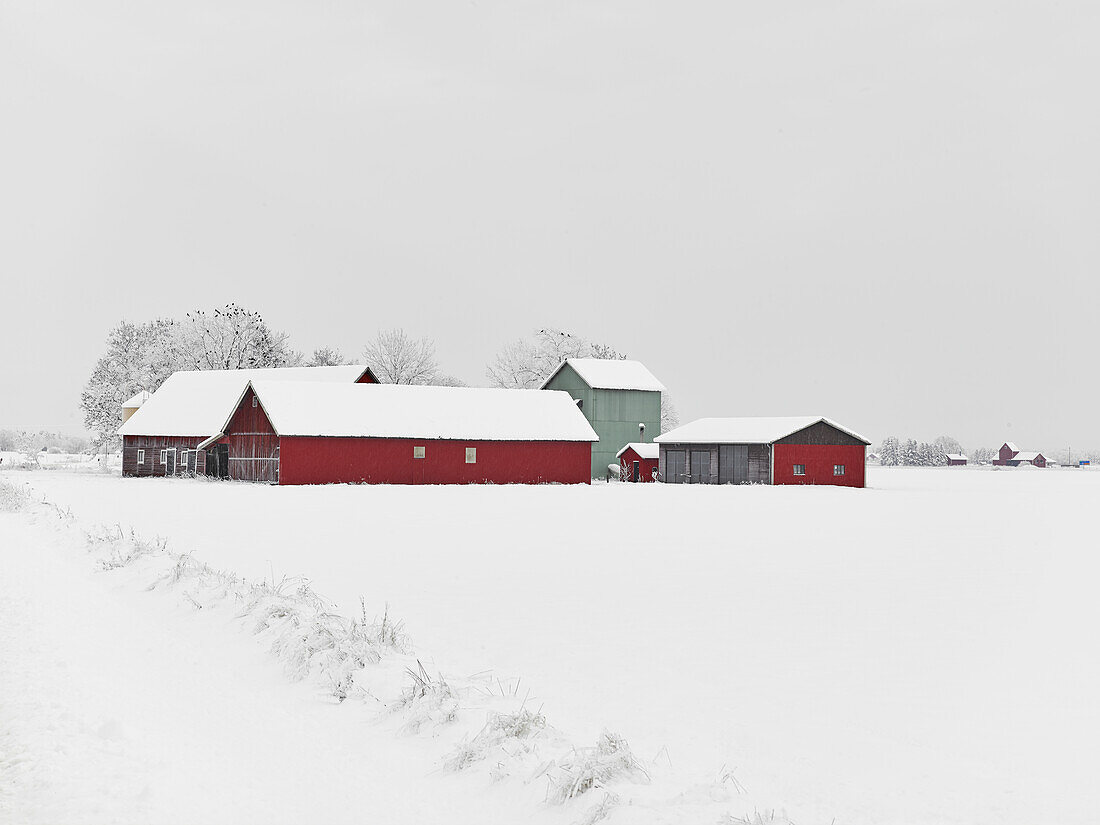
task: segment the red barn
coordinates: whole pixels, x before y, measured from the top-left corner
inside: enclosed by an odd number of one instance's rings
[[[148,398],[124,411],[124,423],[117,432],[123,437],[123,457],[122,472],[124,476],[207,475],[229,477],[225,449],[200,447],[214,434],[219,432],[227,416],[234,409],[250,380],[328,382],[345,384],[378,382],[369,367],[359,365],[326,367],[185,371],[174,373]]]
[[[992,461],[993,465],[1007,466],[1009,461],[1015,457],[1020,451],[1017,445],[1011,442],[1005,442],[999,449],[997,458]]]
[[[659,466],[659,445],[654,443],[630,442],[616,454],[620,468],[620,479],[624,481],[637,482],[654,482]]]
[[[655,440],[660,446],[660,478],[667,483],[742,484],[804,484],[864,487],[867,439],[824,417],[780,417],[776,418],[716,418],[700,419],[658,436]]]
[[[255,381],[249,384],[216,435],[199,446],[225,449],[231,478],[286,485],[340,483],[431,484],[508,483],[590,483],[591,449],[598,438],[567,392],[388,385],[366,387],[350,384]]]
[[[967,466],[968,460],[966,456],[962,454],[950,453],[946,453],[947,466]]]

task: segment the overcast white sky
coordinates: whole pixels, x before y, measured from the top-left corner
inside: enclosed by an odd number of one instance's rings
[[[1093,2],[638,2],[362,2],[189,0],[179,3],[0,1],[0,426],[79,427],[78,397],[111,326],[238,301],[289,333],[298,349],[331,344],[353,355],[383,326],[434,337],[445,371],[482,384],[485,365],[504,344],[541,326],[559,326],[611,344],[645,362],[670,388],[684,420],[707,415],[826,414],[870,436],[953,434],[967,445],[996,445],[1008,437],[1033,450],[1098,445],[1096,355],[1100,205],[1100,4]]]

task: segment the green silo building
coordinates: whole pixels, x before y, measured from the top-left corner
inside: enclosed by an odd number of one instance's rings
[[[660,434],[661,394],[665,388],[644,365],[636,361],[587,358],[569,358],[543,383],[541,389],[561,390],[569,393],[601,440],[592,447],[592,477],[604,477],[610,464],[618,464],[617,453],[628,443],[641,441],[648,443]],[[644,424],[644,435],[640,435],[639,424]]]

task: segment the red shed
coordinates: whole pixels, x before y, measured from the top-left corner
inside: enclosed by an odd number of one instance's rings
[[[700,419],[661,435],[654,440],[660,445],[660,479],[668,483],[740,484],[804,484],[864,487],[867,439],[824,417],[780,417],[776,418],[716,418]]]
[[[656,480],[659,464],[659,444],[653,443],[630,442],[616,454],[620,467],[620,479],[624,481],[639,482],[651,482]]]
[[[221,431],[201,447],[217,444],[227,451],[230,478],[281,484],[366,483],[419,484],[515,483],[590,483],[591,446],[598,438],[567,392],[386,385],[366,387],[354,385],[256,381],[249,384]]]
[[[127,416],[118,432],[123,438],[123,456],[122,471],[124,476],[212,475],[226,477],[228,473],[224,449],[199,449],[213,433],[217,433],[238,402],[250,380],[327,382],[345,384],[378,382],[370,368],[363,365],[325,367],[182,371],[176,372]]]

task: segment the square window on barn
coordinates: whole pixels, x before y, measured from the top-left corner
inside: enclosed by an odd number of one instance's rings
[[[160,450],[160,462],[162,465],[167,463],[167,449]]]
[[[413,459],[425,459],[425,446],[413,446]]]
[[[793,464],[793,474],[797,476],[804,476],[806,473],[806,468],[804,464]]]
[[[145,451],[140,449],[137,452],[137,464],[145,464]]]
[[[835,476],[841,476],[845,475],[845,465],[841,464],[835,464],[833,471]]]
[[[470,464],[476,463],[476,447],[467,447],[465,451],[465,463]]]

